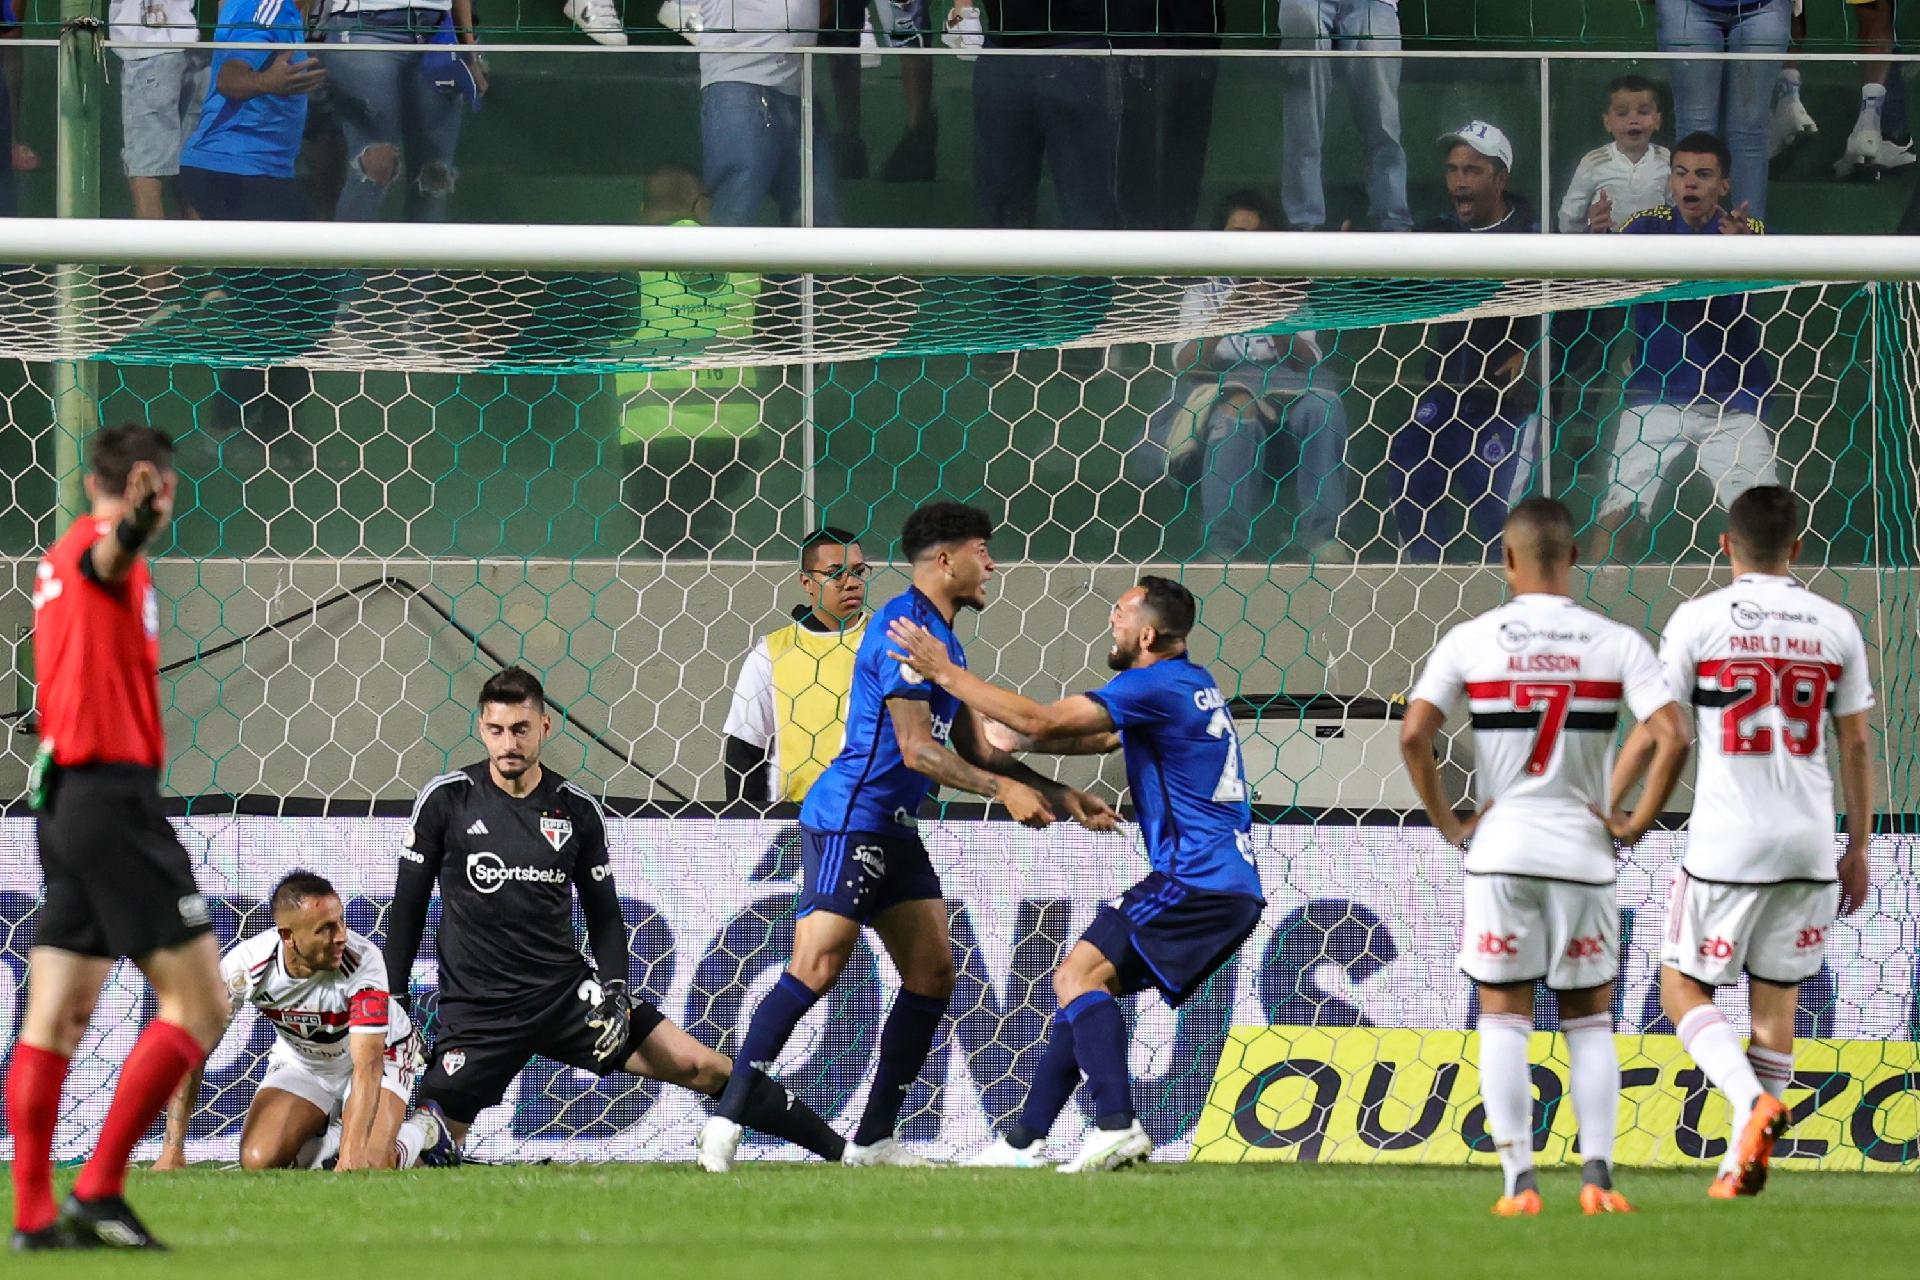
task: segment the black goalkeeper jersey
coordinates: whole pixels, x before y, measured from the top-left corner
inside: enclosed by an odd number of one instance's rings
[[[516,1020],[549,1006],[587,976],[588,967],[576,941],[572,905],[577,891],[595,964],[604,978],[628,978],[627,937],[610,868],[604,820],[596,803],[584,790],[548,769],[526,798],[512,798],[495,783],[485,762],[431,779],[418,796],[400,856],[385,953],[390,990],[407,992],[436,880],[443,900],[437,938],[441,1018],[467,1023]]]

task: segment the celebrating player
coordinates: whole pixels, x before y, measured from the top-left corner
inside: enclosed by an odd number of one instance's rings
[[[915,830],[920,804],[939,783],[995,798],[1027,826],[1045,827],[1060,810],[1097,829],[1115,820],[1103,802],[1042,777],[993,745],[951,694],[905,672],[888,658],[887,623],[910,618],[937,636],[958,665],[965,659],[951,625],[961,607],[983,608],[994,563],[987,547],[993,528],[984,512],[942,501],[915,510],[902,529],[901,551],[912,566],[912,587],[882,608],[868,626],[855,661],[844,746],[807,794],[801,814],[805,877],[789,966],[752,1016],[739,1056],[760,1070],[769,1069],[803,1017],[837,980],[865,925],[878,932],[902,979],[881,1034],[877,1072],[844,1163],[859,1165],[921,1165],[927,1162],[896,1139],[895,1131],[906,1091],[922,1070],[954,986],[955,968],[941,883]],[[730,1167],[745,1116],[745,1084],[730,1085],[699,1139],[702,1166],[720,1172]]]
[[[1128,782],[1153,870],[1114,904],[1106,904],[1052,977],[1059,1010],[1020,1118],[973,1164],[1038,1168],[1043,1140],[1085,1073],[1096,1110],[1095,1126],[1062,1172],[1110,1171],[1147,1158],[1153,1144],[1137,1120],[1129,1087],[1126,1026],[1117,999],[1155,986],[1171,1007],[1180,1005],[1246,941],[1265,904],[1251,845],[1251,809],[1237,735],[1223,696],[1210,674],[1188,657],[1186,641],[1197,611],[1189,590],[1167,578],[1147,576],[1123,594],[1111,610],[1112,644],[1107,663],[1118,674],[1099,690],[1044,706],[971,675],[925,626],[910,618],[893,619],[889,635],[902,651],[893,655],[968,707],[1010,728],[1038,749],[1070,753],[1124,751]]]
[[[50,549],[37,567],[33,597],[40,748],[30,783],[46,890],[28,963],[27,1003],[6,1084],[7,1121],[14,1143],[15,1250],[79,1247],[162,1248],[122,1198],[127,1159],[181,1081],[219,1039],[230,1016],[207,904],[195,885],[188,855],[161,809],[157,782],[165,757],[158,684],[158,607],[143,550],[168,522],[178,486],[170,437],[154,428],[131,424],[102,430],[93,439],[85,488],[92,507]],[[52,1197],[50,1153],[64,1079],[116,956],[130,957],[156,991],[157,1013],[128,1053],[93,1155],[59,1212]]]
[[[1532,1101],[1527,1049],[1534,1026],[1534,986],[1543,979],[1556,993],[1569,1054],[1582,1169],[1581,1205],[1586,1214],[1632,1211],[1613,1186],[1611,1165],[1620,1083],[1611,1009],[1618,962],[1615,843],[1634,844],[1658,818],[1685,760],[1687,727],[1648,644],[1640,635],[1574,603],[1568,589],[1576,555],[1572,516],[1559,501],[1532,497],[1512,509],[1502,535],[1510,602],[1452,629],[1438,644],[1410,695],[1400,743],[1407,770],[1431,822],[1449,845],[1467,849],[1461,969],[1478,985],[1481,1093],[1506,1185],[1493,1211],[1500,1216],[1537,1215],[1542,1207],[1532,1166]],[[1451,812],[1435,762],[1435,737],[1463,695],[1471,706],[1478,812],[1464,821]],[[1615,725],[1622,700],[1638,720],[1649,750],[1647,785],[1633,814],[1602,813]]]
[[[1718,1199],[1759,1193],[1765,1183],[1771,1150],[1790,1121],[1781,1097],[1790,1080],[1798,984],[1820,972],[1835,910],[1849,915],[1864,903],[1869,887],[1868,846],[1872,802],[1868,713],[1874,705],[1864,640],[1851,612],[1808,591],[1790,575],[1806,522],[1805,508],[1790,490],[1772,485],[1750,488],[1733,501],[1721,543],[1735,581],[1677,609],[1664,632],[1661,659],[1672,693],[1696,707],[1701,752],[1684,862],[1673,883],[1660,974],[1662,1005],[1688,1052],[1733,1106],[1732,1139],[1709,1194]],[[1750,979],[1752,1041],[1746,1052],[1713,1001],[1714,988],[1733,984],[1744,970]],[[1846,849],[1835,865],[1833,784],[1822,734],[1830,716],[1836,731],[1846,805]],[[1646,743],[1635,733],[1615,766],[1614,795],[1623,795],[1645,763]]]
[[[439,882],[443,912],[438,934],[439,1022],[421,1092],[422,1110],[444,1119],[458,1147],[479,1112],[498,1103],[531,1056],[538,1054],[602,1076],[621,1070],[716,1096],[731,1078],[740,1082],[746,1124],[837,1161],[844,1145],[823,1120],[760,1072],[733,1064],[666,1019],[651,1003],[628,993],[628,937],[612,875],[602,814],[587,792],[539,763],[551,727],[543,687],[533,674],[513,666],[490,677],[479,695],[479,725],[488,760],[432,779],[419,795],[401,854],[385,956],[390,991],[407,993],[435,881]],[[591,969],[573,942],[572,906],[576,890],[598,973]]]
[[[241,1134],[241,1167],[255,1170],[317,1165],[337,1150],[339,1171],[451,1163],[453,1140],[430,1112],[404,1119],[419,1068],[420,1040],[406,1012],[389,997],[385,968],[372,941],[346,928],[341,900],[327,879],[298,869],[278,882],[269,901],[275,927],[233,945],[220,964],[234,1010],[251,1003],[271,1022],[277,1035],[265,1076],[248,1107]],[[173,1101],[157,1169],[184,1167],[187,1132],[202,1082],[202,1068],[194,1069]]]

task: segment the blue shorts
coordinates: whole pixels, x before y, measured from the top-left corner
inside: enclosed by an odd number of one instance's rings
[[[1124,893],[1117,903],[1104,904],[1082,938],[1115,965],[1125,995],[1152,987],[1160,990],[1169,1005],[1181,1005],[1242,946],[1260,919],[1265,904],[1250,896],[1193,889],[1154,872]]]
[[[864,832],[822,832],[802,827],[804,885],[795,916],[803,916],[817,910],[853,919],[864,926],[888,909],[903,902],[944,898],[942,886],[923,843],[916,837],[890,836]]]

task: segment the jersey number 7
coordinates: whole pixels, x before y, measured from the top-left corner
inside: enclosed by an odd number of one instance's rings
[[[1515,683],[1513,694],[1516,710],[1525,711],[1539,710],[1540,714],[1534,745],[1525,765],[1527,775],[1538,776],[1545,772],[1559,738],[1565,726],[1574,686],[1566,683]]]

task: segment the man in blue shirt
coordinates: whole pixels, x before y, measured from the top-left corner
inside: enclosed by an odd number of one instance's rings
[[[1538,318],[1491,318],[1435,325],[1427,374],[1432,383],[1418,398],[1412,421],[1393,432],[1388,455],[1398,488],[1392,511],[1406,560],[1437,563],[1454,533],[1442,525],[1441,502],[1450,497],[1465,507],[1470,532],[1481,542],[1480,554],[1497,558],[1499,534],[1510,506],[1529,483],[1539,446],[1535,391],[1525,376],[1528,352],[1539,339]],[[1454,212],[1423,222],[1422,232],[1466,234],[1538,234],[1536,213],[1509,186],[1514,155],[1511,142],[1500,128],[1478,119],[1442,137],[1447,188]]]
[[[955,967],[941,882],[916,831],[918,809],[940,784],[997,799],[1022,824],[1041,829],[1062,812],[1094,830],[1113,830],[1118,817],[1104,802],[1043,777],[988,742],[979,721],[949,692],[890,659],[887,624],[907,620],[939,645],[948,662],[963,670],[966,658],[951,626],[961,607],[982,609],[995,565],[987,547],[994,528],[985,513],[958,503],[937,502],[914,511],[903,528],[900,551],[912,567],[912,587],[883,606],[869,624],[855,660],[842,749],[808,791],[801,814],[804,879],[790,964],[753,1014],[738,1057],[769,1073],[797,1024],[837,981],[865,926],[875,929],[899,972],[902,984],[881,1033],[878,1065],[858,1127],[842,1158],[849,1165],[924,1165],[927,1161],[898,1142],[895,1131],[906,1091],[922,1070],[955,983]],[[730,1169],[745,1115],[746,1091],[728,1086],[699,1138],[698,1159],[709,1172]]]
[[[1748,294],[1730,294],[1706,299],[1637,304],[1631,309],[1629,325],[1639,341],[1639,357],[1627,384],[1625,402],[1610,445],[1611,476],[1600,503],[1592,555],[1596,560],[1615,555],[1616,537],[1636,511],[1650,520],[1662,498],[1665,473],[1691,449],[1698,469],[1713,485],[1722,510],[1749,487],[1780,484],[1773,438],[1761,415],[1774,383],[1774,369],[1762,350],[1763,331],[1750,312]],[[1710,133],[1698,132],[1681,139],[1672,150],[1671,203],[1642,211],[1617,229],[1625,235],[1737,235],[1766,233],[1761,219],[1749,217],[1745,203],[1728,213],[1730,155],[1726,144]]]
[[[979,714],[1004,724],[1037,750],[1065,753],[1124,751],[1129,788],[1152,868],[1149,875],[1100,912],[1053,976],[1059,1011],[1020,1118],[973,1164],[1038,1168],[1044,1138],[1084,1073],[1095,1105],[1095,1126],[1063,1173],[1113,1170],[1146,1158],[1152,1144],[1133,1111],[1127,1068],[1127,1032],[1116,998],[1155,987],[1171,1006],[1182,1004],[1244,943],[1261,916],[1264,896],[1252,850],[1248,789],[1234,722],[1215,680],[1188,656],[1186,639],[1197,614],[1193,595],[1171,579],[1148,576],[1123,594],[1112,609],[1109,667],[1119,673],[1102,688],[1045,706],[976,677],[952,659],[936,633],[904,617],[880,627],[900,650],[894,657]]]
[[[178,190],[192,216],[208,220],[301,220],[307,217],[306,198],[295,173],[310,96],[325,80],[325,69],[303,52],[262,49],[218,49],[211,60],[209,92],[197,128],[181,150]],[[307,344],[334,321],[329,290],[316,297],[312,274],[285,270],[239,270],[219,273],[221,287],[239,303],[236,321],[275,356]],[[291,425],[293,408],[311,389],[305,370],[277,364],[270,373],[259,369],[221,369],[210,408],[214,427],[227,432],[248,424],[261,436],[277,435]],[[223,0],[214,37],[217,43],[297,44],[305,38],[301,8],[292,0]]]

